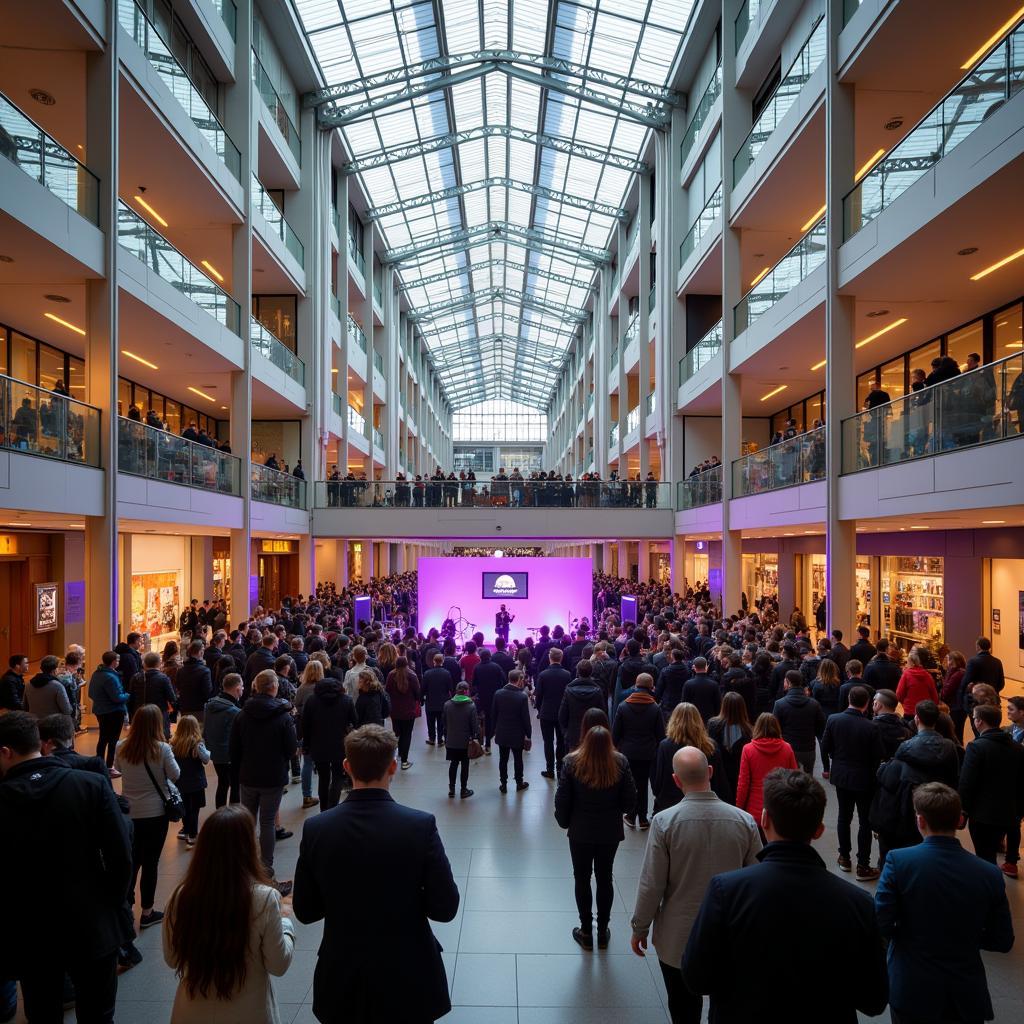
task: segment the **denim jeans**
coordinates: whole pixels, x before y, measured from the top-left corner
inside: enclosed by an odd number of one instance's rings
[[[302,757],[301,776],[301,790],[303,798],[307,799],[312,797],[312,788],[314,763],[311,757],[308,753],[303,753]]]
[[[276,840],[276,830],[275,819],[280,806],[284,787],[252,787],[242,784],[240,793],[241,802],[253,815],[258,824],[259,842],[261,858],[271,877],[274,876],[273,863]]]

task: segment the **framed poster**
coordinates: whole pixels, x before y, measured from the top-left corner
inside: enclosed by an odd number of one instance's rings
[[[34,632],[39,633],[53,631],[58,628],[58,583],[44,583],[35,585],[34,622]]]

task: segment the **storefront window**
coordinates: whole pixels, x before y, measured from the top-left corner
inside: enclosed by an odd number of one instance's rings
[[[940,340],[936,339],[912,351],[909,355],[909,370],[922,369],[927,376],[932,370],[931,361],[941,356],[941,344]]]
[[[883,558],[881,581],[884,631],[906,650],[917,643],[925,643],[935,652],[944,643],[944,590],[943,557],[892,556]]]
[[[52,390],[58,381],[64,382],[65,374],[64,359],[64,353],[52,348],[48,345],[40,343],[39,348],[39,367],[38,382],[39,386],[48,390]]]
[[[812,429],[815,420],[819,420],[824,423],[823,399],[823,395],[820,393],[806,401],[806,415],[807,429]]]
[[[30,383],[35,383],[36,375],[36,344],[35,340],[13,331],[11,349],[11,364],[10,377]]]
[[[857,625],[871,626],[871,606],[872,598],[870,557],[858,557],[855,564]]]
[[[1016,354],[1020,355],[1022,348],[1022,305],[1018,304],[995,315],[994,321],[994,359],[1000,359]]]
[[[68,356],[68,385],[71,396],[80,401],[85,399],[86,395],[85,366],[83,360],[70,356]]]
[[[181,609],[182,572],[174,570],[169,571],[133,574],[131,578],[131,630],[144,634],[149,642],[143,644],[146,649],[153,649],[158,637],[161,644],[168,640],[177,638]]]
[[[0,327],[0,374],[8,375],[8,331],[4,328]]]
[[[888,393],[890,400],[894,400],[905,395],[905,356],[900,356],[882,366],[880,372],[882,390]]]
[[[962,372],[967,371],[967,356],[971,353],[976,353],[983,358],[984,348],[984,340],[983,321],[979,320],[947,336],[946,347],[946,354],[955,359]]]
[[[129,382],[121,378],[118,382],[118,414],[122,416],[128,416],[132,403],[132,388]]]
[[[755,607],[765,597],[778,597],[778,555],[774,553],[757,553],[742,555],[743,571],[743,592],[746,596],[749,608]]]
[[[178,403],[169,399],[166,400],[164,417],[167,425],[167,430],[173,433],[180,433],[182,428],[181,415],[181,407]]]
[[[868,395],[875,385],[877,378],[877,370],[873,369],[872,370],[860,376],[857,380],[857,409],[863,409]]]

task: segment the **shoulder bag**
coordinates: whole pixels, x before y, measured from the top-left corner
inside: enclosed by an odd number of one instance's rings
[[[164,807],[164,814],[169,822],[178,822],[183,819],[184,811],[184,805],[180,794],[175,786],[167,779],[167,792],[165,793],[157,782],[149,766],[147,760],[143,764],[156,792],[160,797]]]
[[[478,759],[483,756],[484,750],[479,740],[475,738],[471,738],[468,743],[467,752],[469,759],[474,760]]]

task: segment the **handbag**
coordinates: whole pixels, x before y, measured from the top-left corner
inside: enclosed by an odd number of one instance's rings
[[[170,822],[178,822],[183,819],[184,811],[184,804],[180,794],[175,786],[167,779],[167,794],[163,791],[157,782],[147,762],[143,761],[144,766],[153,786],[163,803],[165,817]]]
[[[475,738],[470,738],[467,749],[467,755],[470,760],[476,760],[483,756],[484,750],[479,740]]]

